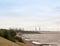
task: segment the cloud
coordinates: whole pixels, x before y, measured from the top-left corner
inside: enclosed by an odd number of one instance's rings
[[[2,27],[3,28],[4,27],[4,28],[14,27],[15,28],[15,27],[18,27],[19,28],[19,27],[29,28],[32,27],[32,30],[36,24],[37,27],[41,27],[42,30],[54,30],[54,28],[57,29],[60,27],[60,24],[58,24],[60,20],[60,11],[59,10],[60,10],[60,5],[59,5],[60,3],[59,3],[60,1],[53,0],[54,1],[50,0],[48,1],[48,0],[23,0],[21,1],[21,0],[9,0],[9,1],[8,0],[2,1],[2,0],[0,0],[1,3],[0,3],[0,27]],[[55,3],[55,2],[57,2]],[[59,26],[58,26],[59,25]],[[53,28],[53,29],[52,29]]]

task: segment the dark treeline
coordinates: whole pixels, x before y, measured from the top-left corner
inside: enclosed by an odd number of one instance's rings
[[[23,42],[22,38],[16,36],[17,31],[18,31],[20,30],[12,29],[0,29],[0,37],[3,37],[11,41],[16,42],[16,41]]]

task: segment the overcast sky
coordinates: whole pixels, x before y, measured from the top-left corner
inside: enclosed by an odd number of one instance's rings
[[[20,28],[30,29],[34,29],[36,26],[37,28],[40,27],[41,29],[42,30],[56,30],[57,31],[58,30],[59,32],[60,28],[60,0],[0,0],[0,28],[18,28],[22,27]]]

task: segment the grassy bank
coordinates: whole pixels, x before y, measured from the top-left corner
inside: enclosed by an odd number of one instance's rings
[[[19,45],[21,44],[17,44],[4,38],[0,37],[0,46],[23,46],[23,44]]]

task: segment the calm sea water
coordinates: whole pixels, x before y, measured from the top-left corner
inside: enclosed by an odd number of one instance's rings
[[[46,43],[44,42],[49,43],[54,43],[52,42],[57,43],[59,43],[60,41],[60,34],[24,34],[21,36],[25,38],[23,39],[29,39],[33,41],[37,41],[42,43]]]

